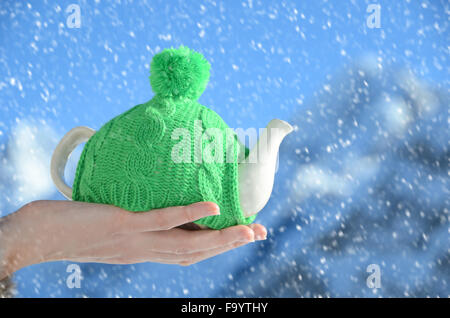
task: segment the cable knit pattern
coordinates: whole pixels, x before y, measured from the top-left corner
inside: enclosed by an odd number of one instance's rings
[[[89,139],[84,148],[77,167],[72,196],[74,200],[110,204],[135,212],[180,205],[185,205],[201,201],[212,201],[218,203],[222,215],[206,217],[195,222],[215,229],[219,229],[239,224],[250,224],[256,216],[245,218],[240,207],[239,198],[238,169],[238,160],[241,150],[248,154],[248,149],[244,147],[218,114],[194,100],[201,88],[190,88],[183,82],[183,89],[190,94],[181,95],[174,85],[163,85],[161,81],[169,76],[158,74],[158,82],[161,87],[167,87],[178,94],[156,94],[149,102],[136,106],[124,113],[110,120]],[[171,71],[175,67],[173,63],[185,63],[185,56],[192,64],[198,59],[200,67],[207,65],[209,74],[209,65],[199,58],[198,53],[184,49],[166,50],[159,54],[171,53],[166,57],[159,57]],[[181,162],[172,159],[173,151],[182,148]],[[196,65],[189,65],[188,70],[196,76]],[[197,72],[205,77],[205,69]],[[179,128],[183,128],[183,133],[176,133]],[[153,68],[161,72],[161,66]],[[192,78],[183,74],[184,78]],[[203,77],[201,85],[205,85]],[[171,57],[175,62],[171,63]]]

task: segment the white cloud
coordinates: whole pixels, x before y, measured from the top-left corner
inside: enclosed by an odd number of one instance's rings
[[[16,126],[12,129],[2,160],[2,164],[0,167],[0,182],[3,183],[2,189],[6,192],[4,198],[13,206],[19,206],[33,200],[45,198],[53,194],[56,189],[52,181],[50,174],[50,162],[52,153],[58,141],[58,136],[54,129],[49,126],[45,121],[36,122],[28,120],[19,120]]]
[[[380,165],[374,156],[363,156],[356,159],[350,158],[344,162],[342,168],[337,171],[333,171],[327,168],[326,164],[311,164],[300,167],[297,172],[295,180],[293,184],[293,195],[299,199],[305,199],[313,195],[330,195],[344,197],[352,195],[359,185],[367,181],[377,173]]]

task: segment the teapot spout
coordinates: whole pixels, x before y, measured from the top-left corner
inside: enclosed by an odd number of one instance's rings
[[[272,191],[273,186],[279,147],[282,141],[289,133],[293,131],[293,127],[288,123],[279,119],[273,119],[268,123],[267,127],[263,129],[257,143],[250,152],[246,159],[239,164],[239,185],[240,205],[246,218],[257,213],[265,206],[269,199]]]

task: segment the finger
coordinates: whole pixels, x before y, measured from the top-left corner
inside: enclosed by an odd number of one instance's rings
[[[223,245],[227,245],[236,241],[253,242],[256,240],[264,240],[267,236],[267,230],[262,224],[251,224],[247,226],[243,225],[234,226],[219,230],[211,230],[193,231],[187,234],[191,237],[186,239],[186,242],[190,241],[196,248],[190,250],[198,251],[207,250],[219,247]]]
[[[154,256],[158,259],[157,262],[164,262],[167,264],[176,264],[184,266],[188,266],[202,261],[224,253],[233,249],[246,245],[251,242],[238,241],[227,245],[211,249],[193,253],[181,255],[171,254],[155,253]]]
[[[224,246],[210,250],[203,251],[194,253],[186,256],[183,260],[178,263],[179,265],[186,266],[194,264],[213,257],[222,254],[231,250],[248,244],[250,242],[235,242],[229,245],[225,246]]]
[[[104,259],[103,261],[107,263],[114,263],[127,264],[147,262],[153,262],[165,264],[175,264],[185,266],[187,266],[201,261],[223,253],[238,247],[248,244],[250,242],[242,242],[238,241],[230,244],[209,250],[187,254],[178,254],[159,252],[149,252],[145,254],[137,255],[132,256],[134,257],[120,258],[114,257],[110,259]]]
[[[254,231],[255,235],[255,240],[265,240],[267,237],[267,230],[263,225],[259,224],[250,224],[249,227]]]
[[[221,246],[199,251],[196,249],[187,250],[184,254],[181,249],[176,252],[165,250],[163,246],[163,242],[158,242],[161,238],[161,232],[149,232],[147,233],[139,233],[133,234],[126,240],[126,244],[121,248],[121,243],[98,247],[101,249],[96,253],[95,249],[90,248],[88,255],[104,255],[102,258],[104,262],[111,263],[118,263],[127,264],[145,262],[151,261],[160,263],[188,265],[201,261],[232,249],[246,244],[252,241],[252,238],[244,235],[244,241],[240,241],[239,235],[236,237],[237,241]],[[252,224],[248,226],[253,229],[255,239],[264,239],[267,232],[264,226],[257,224]],[[163,232],[167,235],[175,235],[180,236],[181,229]],[[151,247],[149,240],[156,243]],[[241,228],[246,226],[237,226],[233,228]],[[127,253],[122,252],[126,246]],[[212,232],[219,232],[214,230],[209,230]]]
[[[153,251],[159,251],[176,254],[187,254],[225,246],[238,241],[249,242],[253,242],[255,238],[255,233],[250,227],[243,225],[239,225],[219,230],[188,231],[176,228],[169,231],[159,232],[151,232],[151,235],[145,245],[146,246]]]
[[[218,204],[211,202],[198,202],[185,206],[180,206],[156,209],[146,212],[138,213],[125,211],[129,213],[125,217],[126,220],[122,228],[123,229],[129,232],[135,232],[158,231],[168,230],[186,223],[193,222],[204,217],[214,215],[220,215]]]
[[[236,248],[250,243],[248,242],[237,241],[225,246],[220,247],[193,253],[185,255],[184,259],[183,259],[177,263],[181,265],[186,266],[191,265],[213,257],[219,255]],[[260,224],[251,224],[248,226],[254,230],[255,240],[265,240],[267,236],[267,231],[265,227]]]

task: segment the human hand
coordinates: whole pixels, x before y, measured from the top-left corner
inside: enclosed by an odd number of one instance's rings
[[[129,211],[110,205],[70,201],[60,201],[40,200],[31,202],[14,213],[0,219],[0,245],[3,249],[3,263],[0,272],[0,279],[23,267],[48,261],[67,260],[78,262],[92,262],[116,264],[127,264],[145,262],[153,262],[169,264],[189,265],[214,256],[256,240],[265,239],[268,231],[260,224],[241,225],[218,230],[204,230],[192,231],[178,228],[178,226],[192,222],[206,216],[219,214],[218,206],[211,202],[200,202],[185,206],[164,208],[138,213]]]

